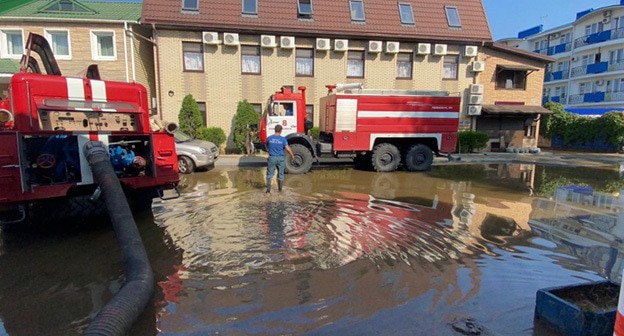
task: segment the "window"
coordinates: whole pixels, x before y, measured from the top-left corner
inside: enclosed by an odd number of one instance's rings
[[[199,0],[182,0],[182,10],[187,11],[198,11],[199,9]]]
[[[202,43],[186,42],[182,42],[183,47],[184,71],[191,71],[202,72],[204,71],[203,56],[203,47]]]
[[[364,51],[348,51],[347,68],[347,77],[353,77],[360,78],[364,77]]]
[[[91,48],[92,58],[95,60],[116,60],[115,36],[114,32],[110,31],[91,31]]]
[[[260,52],[260,48],[256,46],[242,46],[241,50],[242,56],[241,60],[242,72],[244,74],[260,74],[261,72]]]
[[[614,92],[624,92],[624,78],[622,78],[614,80],[613,91]]]
[[[449,27],[462,27],[459,14],[457,7],[447,6],[445,6],[445,10]]]
[[[258,113],[259,119],[257,120],[261,120],[262,118],[262,112],[263,114],[262,108],[262,104],[257,103],[253,103],[251,104],[253,107],[255,112]]]
[[[1,31],[2,38],[1,57],[12,58],[21,58],[24,52],[24,46],[22,34],[22,30],[3,30]]]
[[[397,56],[397,79],[412,79],[413,54],[412,53],[399,53]]]
[[[624,61],[624,49],[617,49],[619,50],[614,50],[609,52],[609,62],[613,64],[614,63],[619,63]]]
[[[350,0],[350,6],[351,20],[354,21],[365,21],[365,19],[364,4],[362,0]]]
[[[298,0],[298,17],[301,18],[312,18],[313,12],[312,4],[311,0]]]
[[[71,59],[71,52],[69,36],[69,32],[66,30],[47,30],[45,33],[46,38],[50,44],[53,52],[55,56],[59,59]]]
[[[257,15],[258,10],[257,7],[257,0],[242,0],[242,12],[243,14],[252,15]]]
[[[497,68],[496,79],[496,89],[511,89],[526,90],[526,81],[527,71],[509,70]]]
[[[306,105],[306,122],[313,123],[314,119],[314,105]]]
[[[415,23],[411,4],[407,3],[399,3],[399,12],[402,24],[407,24],[412,25]]]
[[[456,55],[452,55],[448,56],[444,56],[443,73],[443,77],[441,78],[448,80],[454,80],[458,79],[458,56]]]
[[[535,42],[534,46],[534,50],[538,50],[540,49],[540,45],[539,42]]]
[[[296,49],[296,76],[314,76],[314,68],[313,49]]]
[[[588,92],[587,89],[587,84],[585,83],[580,83],[579,86],[579,94],[584,94]]]
[[[208,125],[207,122],[206,103],[204,102],[199,102],[198,100],[197,105],[198,103],[200,113],[202,117],[203,125],[203,126],[207,126]]]

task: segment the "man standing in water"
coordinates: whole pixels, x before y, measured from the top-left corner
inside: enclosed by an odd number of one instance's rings
[[[267,138],[267,148],[269,155],[267,166],[267,186],[266,193],[271,193],[271,182],[274,175],[276,166],[278,169],[278,191],[282,192],[285,164],[284,151],[285,149],[294,160],[294,155],[288,144],[288,143],[285,137],[281,136],[282,126],[279,124],[275,126],[275,133]]]

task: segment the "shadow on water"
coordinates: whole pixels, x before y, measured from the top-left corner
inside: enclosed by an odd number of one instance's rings
[[[154,215],[142,215],[137,221],[158,281],[153,301],[131,334],[335,334],[358,335],[397,334],[450,335],[465,334],[526,335],[546,332],[532,325],[535,293],[540,288],[615,277],[622,264],[624,219],[620,213],[619,176],[616,171],[577,170],[529,165],[439,166],[426,173],[374,173],[345,168],[316,170],[306,175],[286,175],[284,193],[264,194],[264,169],[218,169],[181,177],[181,199],[154,203]],[[112,232],[105,226],[70,232],[18,235],[4,234],[0,243],[0,268],[13,270],[0,275],[0,322],[9,334],[78,334],[121,285],[123,270]]]

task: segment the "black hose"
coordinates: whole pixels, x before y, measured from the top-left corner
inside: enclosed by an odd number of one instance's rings
[[[123,335],[128,333],[132,325],[143,311],[152,296],[154,285],[153,273],[143,244],[122,188],[108,156],[108,152],[102,142],[91,142],[85,144],[84,151],[94,176],[102,191],[108,213],[110,217],[122,254],[126,278],[126,283],[113,298],[113,299],[104,306],[86,330],[84,335]]]

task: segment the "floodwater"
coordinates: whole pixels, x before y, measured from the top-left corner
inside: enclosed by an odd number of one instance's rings
[[[624,185],[616,169],[561,168],[530,165],[437,166],[427,173],[374,173],[345,168],[319,169],[305,175],[287,175],[283,193],[264,194],[264,169],[216,169],[183,177],[181,199],[155,202],[153,212],[135,215],[158,283],[152,301],[133,329],[131,335],[299,335],[546,335],[549,331],[533,324],[535,294],[538,289],[605,279],[619,280],[624,258],[624,219],[619,191]],[[24,232],[0,232],[0,335],[78,335],[124,282],[121,258],[109,225],[95,224],[88,226]]]

